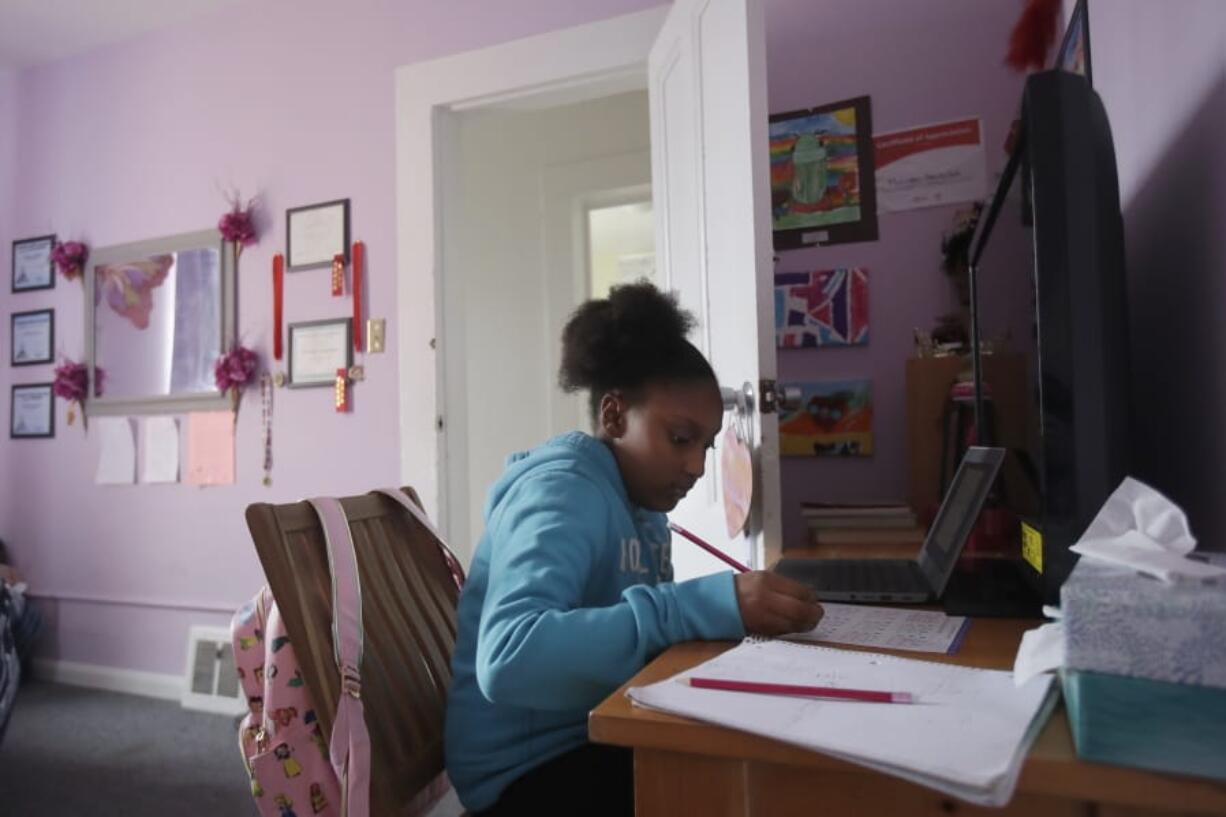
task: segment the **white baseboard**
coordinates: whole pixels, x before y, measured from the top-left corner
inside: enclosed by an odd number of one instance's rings
[[[33,673],[35,678],[58,683],[137,695],[179,702],[184,688],[183,676],[117,668],[107,666],[47,659],[33,659]]]

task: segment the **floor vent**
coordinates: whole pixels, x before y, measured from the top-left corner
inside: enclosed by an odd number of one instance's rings
[[[227,629],[213,627],[193,626],[189,632],[185,683],[181,703],[184,708],[231,715],[243,714],[247,709],[246,702],[242,695],[237,675],[230,633]]]

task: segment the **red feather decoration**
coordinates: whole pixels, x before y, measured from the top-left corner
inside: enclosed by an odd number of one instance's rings
[[[1047,55],[1056,37],[1057,22],[1061,9],[1061,0],[1028,0],[1027,4],[1014,28],[1010,37],[1009,48],[1005,62],[1017,71],[1024,71],[1029,68],[1043,69]]]

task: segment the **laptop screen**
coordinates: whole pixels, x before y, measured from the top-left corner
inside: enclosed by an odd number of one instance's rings
[[[934,593],[939,596],[950,576],[967,538],[974,526],[1003,459],[1004,449],[973,447],[968,449],[925,540],[918,562]]]

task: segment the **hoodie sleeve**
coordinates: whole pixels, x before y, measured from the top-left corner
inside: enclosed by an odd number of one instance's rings
[[[679,641],[734,639],[745,636],[730,572],[677,583],[631,586],[612,607],[593,608],[580,606],[595,571],[616,569],[616,559],[608,556],[620,546],[609,527],[607,500],[595,483],[572,473],[552,472],[526,478],[504,502],[504,507],[492,518],[490,580],[481,615],[476,658],[477,681],[483,694],[493,702],[536,709],[563,710],[593,707],[668,646]]]

